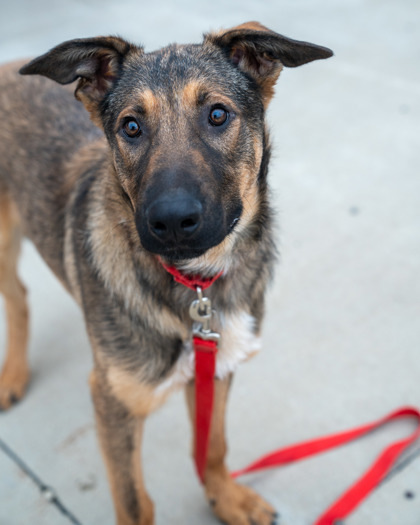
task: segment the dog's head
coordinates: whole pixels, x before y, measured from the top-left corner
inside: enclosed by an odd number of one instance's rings
[[[234,244],[235,236],[245,235],[257,223],[262,201],[265,197],[265,141],[264,112],[273,94],[273,88],[283,66],[295,67],[317,59],[328,58],[333,54],[329,49],[308,43],[292,40],[271,31],[254,21],[226,31],[206,35],[201,45],[173,45],[153,53],[147,53],[117,37],[103,37],[70,41],[60,45],[22,68],[21,74],[42,74],[64,85],[79,79],[75,94],[84,104],[96,124],[103,128],[111,148],[114,167],[122,187],[132,205],[138,234],[143,248],[173,261],[187,260],[226,253]]]

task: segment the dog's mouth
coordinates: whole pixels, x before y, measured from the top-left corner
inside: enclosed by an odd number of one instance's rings
[[[150,237],[144,238],[140,237],[141,243],[144,249],[153,254],[162,257],[169,263],[176,263],[185,262],[199,258],[206,255],[210,250],[222,244],[226,238],[233,230],[233,228],[226,234],[223,232],[218,232],[218,235],[212,235],[211,237],[205,238],[203,243],[168,243],[161,243]]]
[[[207,237],[207,241],[205,244],[197,246],[173,242],[173,244],[156,242],[156,240],[150,237],[144,240],[140,237],[143,248],[153,254],[163,258],[168,264],[173,265],[186,264],[189,262],[204,256],[210,251],[225,242],[228,236],[232,234],[241,219],[237,217],[230,223],[227,233],[219,230],[218,235],[214,235]]]
[[[172,248],[167,248],[156,251],[150,252],[156,255],[158,255],[165,259],[169,264],[173,264],[183,262],[190,260],[196,259],[206,254],[206,252],[212,247],[206,248],[196,249],[177,247]]]
[[[186,219],[176,221],[152,221],[147,214],[136,214],[136,225],[142,247],[152,254],[160,256],[172,264],[199,258],[206,254],[209,250],[222,244],[228,236],[232,234],[240,220],[241,208],[233,216],[226,226],[226,217],[221,213],[215,213],[205,218],[201,216],[199,220],[192,212]]]

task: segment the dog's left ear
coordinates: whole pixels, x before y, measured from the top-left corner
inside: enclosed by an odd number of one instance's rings
[[[37,74],[45,76],[61,84],[69,84],[79,79],[75,92],[76,98],[82,102],[90,113],[93,121],[100,126],[99,105],[110,91],[119,77],[121,72],[122,64],[128,54],[133,51],[141,54],[143,50],[118,37],[110,36],[85,39],[78,39],[65,42],[57,46],[42,56],[36,58],[19,70],[22,75],[32,75]]]
[[[265,106],[267,106],[274,93],[274,85],[283,67],[296,67],[315,60],[329,58],[334,53],[328,48],[305,42],[293,40],[274,32],[257,22],[249,22],[222,32],[205,35],[205,44],[209,43],[220,47],[226,54],[231,63],[252,77],[260,85]]]

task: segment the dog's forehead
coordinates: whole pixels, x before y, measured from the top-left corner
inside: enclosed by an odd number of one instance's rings
[[[236,68],[232,67],[219,50],[200,45],[183,45],[173,44],[154,52],[147,53],[143,56],[143,60],[140,64],[141,74],[146,75],[148,82],[155,85],[156,87],[173,89],[175,83],[181,83],[185,80],[196,79],[200,78],[206,81],[216,81],[223,83],[227,86],[233,82],[238,81],[238,76]]]
[[[219,93],[233,99],[239,105],[247,92],[249,92],[250,81],[234,67],[230,63],[220,51],[200,45],[178,45],[174,44],[150,53],[133,55],[126,63],[123,70],[124,82],[120,82],[115,93],[116,105],[119,101],[124,104],[135,103],[137,99],[151,93],[158,97],[162,97],[169,100],[187,90],[191,96],[191,103],[200,96],[200,91],[210,91]]]

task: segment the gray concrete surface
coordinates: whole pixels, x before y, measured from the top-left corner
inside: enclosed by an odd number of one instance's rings
[[[173,41],[198,41],[203,31],[255,19],[288,36],[327,45],[335,51],[334,59],[284,71],[269,113],[275,153],[271,169],[271,181],[278,214],[281,260],[268,299],[264,336],[265,351],[238,372],[229,407],[228,427],[231,467],[238,467],[273,448],[370,421],[405,403],[420,406],[420,174],[420,3],[413,0],[272,1],[136,2],[127,0],[51,1],[0,1],[0,61],[42,53],[64,39],[113,33],[142,43],[150,50]],[[0,415],[0,437],[51,487],[83,525],[113,524],[112,507],[94,431],[87,376],[91,366],[90,352],[80,313],[44,265],[28,242],[24,248],[20,271],[29,288],[32,314],[31,361],[33,375],[27,398],[11,411]],[[301,463],[244,479],[275,505],[288,525],[309,525],[364,470],[387,442],[412,430],[410,422],[393,425],[357,443]],[[156,504],[157,524],[191,525],[216,523],[205,503],[189,457],[189,427],[181,393],[150,418],[145,437],[144,457],[147,485]],[[419,456],[382,486],[344,523],[348,525],[420,525],[420,461]],[[0,525],[64,525],[70,521],[42,498],[33,483],[0,451]],[[4,316],[0,316],[1,353],[4,347]],[[404,497],[409,490],[415,497]]]

